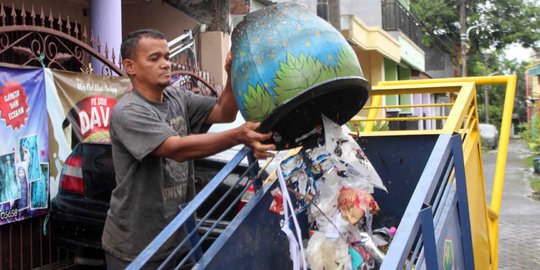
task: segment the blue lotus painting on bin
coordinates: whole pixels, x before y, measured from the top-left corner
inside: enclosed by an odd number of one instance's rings
[[[263,120],[278,106],[317,85],[340,78],[363,77],[362,71],[354,51],[340,33],[328,23],[298,4],[292,3],[286,3],[269,7],[247,15],[234,31],[232,37],[233,43],[232,84],[239,109],[246,120],[258,122]]]

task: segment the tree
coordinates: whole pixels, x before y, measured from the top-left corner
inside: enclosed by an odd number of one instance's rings
[[[474,64],[470,66],[471,74],[476,75],[487,75],[495,73],[502,74],[515,74],[517,77],[515,93],[513,114],[517,116],[520,123],[527,121],[527,102],[525,75],[527,62],[520,62],[513,60],[504,59],[501,54],[492,54],[481,57],[477,54],[470,60]],[[485,111],[485,95],[487,90],[489,96],[488,113],[489,123],[496,125],[499,130],[500,128],[506,92],[506,85],[481,85],[477,87],[477,96],[478,110],[480,121],[484,123]]]
[[[536,48],[540,47],[540,6],[537,1],[521,0],[413,0],[411,4],[411,10],[420,23],[424,33],[423,42],[426,46],[434,46],[452,57],[455,70],[459,70],[461,63],[459,8],[461,1],[466,1],[467,26],[477,26],[476,31],[469,32],[468,71],[472,68],[473,61],[487,51],[499,52],[511,43],[517,43],[526,48],[531,47]]]

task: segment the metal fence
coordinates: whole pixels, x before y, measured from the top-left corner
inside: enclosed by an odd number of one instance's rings
[[[0,228],[0,269],[55,269],[66,268],[73,264],[74,260],[74,252],[61,248],[56,245],[50,232],[50,225],[47,221],[47,216],[40,216],[9,224],[2,225]]]
[[[121,64],[121,58],[119,53],[109,49],[107,43],[102,41],[99,36],[87,30],[85,26],[71,20],[68,16],[38,7],[22,5],[20,9],[16,9],[13,3],[6,5],[0,2],[0,63],[9,65],[43,67],[76,72],[92,72],[98,74],[124,76]],[[51,233],[47,216],[40,216],[0,226],[0,269],[66,269],[74,266],[76,258],[74,251],[57,246]],[[193,63],[185,61],[185,57],[174,57],[172,65],[174,80],[173,85],[185,87],[204,95],[217,96],[221,91],[221,85],[212,79],[209,73],[193,67]],[[103,64],[100,70],[93,70],[89,64],[91,56]]]
[[[412,13],[396,0],[386,0],[382,2],[382,19],[383,29],[386,31],[400,31],[406,35],[417,45],[421,45],[421,34],[418,20],[412,15]]]

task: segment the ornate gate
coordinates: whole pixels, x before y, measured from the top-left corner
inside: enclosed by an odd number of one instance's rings
[[[10,65],[42,67],[61,70],[86,73],[91,72],[107,76],[124,76],[121,65],[120,53],[109,49],[107,43],[102,42],[99,36],[87,31],[86,26],[82,26],[77,22],[72,22],[67,15],[64,20],[60,12],[56,18],[50,9],[47,15],[42,6],[38,11],[32,5],[28,11],[23,4],[20,10],[15,9],[13,3],[9,8],[0,3],[0,65]],[[73,265],[74,252],[58,247],[54,241],[54,235],[50,234],[47,216],[42,216],[0,226],[0,269],[22,269],[45,268],[50,269],[67,268]],[[173,59],[173,85],[182,86],[204,95],[216,96],[220,93],[221,87],[211,80],[209,74],[187,65],[180,54]],[[94,70],[90,62],[90,58],[96,59],[102,64],[100,70]]]

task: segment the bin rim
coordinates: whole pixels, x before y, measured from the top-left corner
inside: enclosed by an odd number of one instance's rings
[[[261,132],[274,132],[274,136],[265,143],[275,144],[277,150],[288,149],[303,145],[301,141],[296,141],[296,139],[322,125],[321,113],[338,124],[342,125],[349,121],[353,116],[357,114],[367,101],[369,97],[371,89],[369,82],[364,78],[360,76],[347,76],[335,78],[307,88],[296,96],[288,100],[274,109],[261,123],[259,128]],[[307,115],[307,119],[301,119],[293,114],[298,114]],[[336,104],[332,104],[329,100],[341,101]]]

